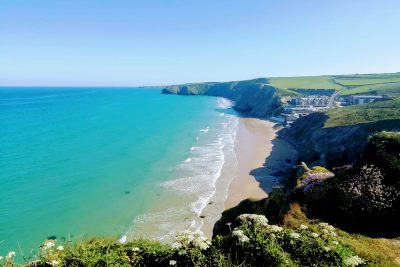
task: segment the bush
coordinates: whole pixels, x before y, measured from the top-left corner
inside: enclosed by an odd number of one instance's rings
[[[385,216],[394,214],[399,207],[396,205],[400,196],[400,192],[391,186],[387,186],[383,184],[384,178],[379,169],[371,165],[372,166],[362,166],[358,173],[347,173],[337,180],[335,188],[341,205],[339,206],[346,216],[353,217],[366,217]]]
[[[343,266],[345,259],[351,256],[356,256],[352,251],[335,240],[337,235],[334,228],[326,223],[319,226],[319,233],[314,232],[304,225],[295,230],[275,225],[270,225],[266,224],[266,218],[259,215],[255,216],[246,214],[238,217],[239,227],[235,228],[230,234],[224,237],[218,237],[214,240],[213,245],[226,253],[231,255],[236,262],[255,266]]]
[[[299,198],[305,205],[306,210],[309,215],[336,223],[349,230],[362,232],[373,235],[380,234],[385,234],[397,235],[399,232],[395,225],[395,218],[400,216],[400,190],[394,186],[385,184],[385,178],[381,173],[380,169],[371,165],[359,167],[343,169],[336,173],[335,178],[316,178],[308,179],[316,174],[309,175],[301,182],[298,191],[300,191]],[[367,225],[364,221],[368,221]]]
[[[384,131],[371,136],[364,152],[359,162],[359,165],[373,165],[379,168],[385,178],[384,184],[396,186],[399,191],[400,189],[400,132],[386,132]]]
[[[303,166],[303,170],[305,168],[305,170],[302,175],[298,178],[296,188],[305,191],[309,190],[310,188],[316,184],[320,184],[321,183],[325,180],[334,176],[334,174],[326,169],[326,168],[320,166],[316,166],[311,169],[307,168]]]

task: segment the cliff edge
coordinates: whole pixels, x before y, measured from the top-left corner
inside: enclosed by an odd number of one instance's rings
[[[278,89],[268,84],[268,79],[261,78],[252,80],[233,82],[225,82],[219,83],[215,82],[167,86],[162,91],[163,94],[192,95],[202,95],[224,97],[233,101],[234,103],[234,109],[249,116],[258,117],[267,117],[272,116],[280,112],[282,108],[281,97],[280,93]]]

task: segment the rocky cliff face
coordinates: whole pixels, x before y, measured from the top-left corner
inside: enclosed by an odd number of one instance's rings
[[[189,84],[183,85],[168,86],[162,90],[163,94],[194,95],[203,95],[225,97],[235,102],[233,108],[238,111],[247,114],[248,116],[261,117],[268,117],[277,113],[281,110],[281,100],[277,93],[277,89],[267,84],[265,79],[258,79],[254,80],[237,82],[213,83]]]
[[[324,124],[328,117],[325,113],[313,113],[295,121],[291,128],[286,128],[280,131],[279,135],[298,149],[300,160],[313,165],[321,165],[329,167],[329,168],[346,164],[350,164],[359,159],[368,142],[368,137],[372,134],[379,131],[385,130],[389,131],[398,128],[400,124],[400,120],[387,120],[370,123],[359,124],[348,126],[344,126],[324,128]]]

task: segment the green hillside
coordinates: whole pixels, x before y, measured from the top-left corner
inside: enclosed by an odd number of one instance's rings
[[[392,73],[390,74],[365,74],[343,75],[336,75],[332,76],[328,75],[322,76],[285,77],[273,77],[268,79],[269,84],[282,90],[289,91],[294,91],[297,89],[333,89],[341,92],[342,95],[363,94],[371,94],[395,96],[400,96],[400,73]]]
[[[325,123],[324,127],[331,127],[352,125],[379,121],[390,120],[400,120],[400,98],[396,98],[398,99],[388,101],[384,101],[376,102],[364,105],[359,105],[346,107],[338,109],[332,109],[327,112],[328,118]]]
[[[304,76],[302,77],[278,77],[269,79],[269,83],[274,86],[281,89],[296,89],[300,88],[313,89],[330,89],[343,90],[342,86],[335,84],[332,80],[332,76]]]

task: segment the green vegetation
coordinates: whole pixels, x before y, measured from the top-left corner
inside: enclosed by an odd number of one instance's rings
[[[395,236],[400,234],[395,218],[400,217],[400,182],[398,178],[400,158],[399,154],[400,148],[400,133],[394,132],[381,132],[370,137],[363,154],[353,166],[347,166],[340,168],[336,168],[335,173],[327,173],[324,168],[317,172],[316,166],[311,170],[303,166],[304,174],[299,173],[297,180],[296,193],[297,199],[306,206],[308,213],[319,218],[340,224],[342,228],[377,236]]]
[[[336,83],[340,84],[344,86],[356,86],[369,85],[387,83],[399,83],[400,81],[400,74],[398,78],[384,78],[386,77],[380,78],[357,78],[357,76],[356,76],[352,78],[339,78],[335,79]]]
[[[389,74],[365,74],[343,75],[304,76],[296,77],[281,77],[261,78],[243,81],[198,83],[170,86],[166,88],[165,93],[193,94],[196,95],[215,95],[218,90],[218,95],[223,94],[233,93],[239,88],[261,88],[265,85],[269,85],[275,87],[277,96],[297,96],[307,94],[307,91],[318,90],[333,90],[338,91],[343,95],[365,94],[384,95],[395,97],[400,95],[400,73],[393,73]]]
[[[330,89],[343,90],[342,86],[333,83],[331,76],[304,76],[302,77],[281,77],[269,78],[269,82],[271,85],[281,89],[301,88],[312,89]]]
[[[391,267],[400,265],[400,239],[372,238],[357,234],[351,234],[336,228],[336,239],[342,246],[350,248],[359,256],[367,261],[367,266],[383,266]],[[285,226],[293,228],[297,228],[301,225],[307,225],[311,231],[318,231],[316,220],[308,218],[298,203],[291,203],[289,210],[286,214],[283,221]]]
[[[375,134],[371,136],[364,152],[358,163],[359,166],[366,165],[373,165],[381,169],[382,173],[386,178],[386,184],[393,185],[400,182],[399,176],[400,170],[400,159],[399,155],[400,147],[400,132],[388,132],[384,131]],[[400,185],[399,188],[400,191]]]
[[[341,92],[342,95],[365,94],[371,94],[395,96],[400,96],[400,73],[394,73],[392,74],[365,74],[329,76],[330,75],[320,76],[287,77],[279,77],[269,78],[269,84],[279,89],[286,91],[293,91],[296,89],[333,89]]]
[[[382,95],[399,96],[400,94],[400,82],[395,82],[393,83],[389,82],[391,83],[387,83],[371,84],[358,86],[354,88],[344,91],[341,92],[342,95],[365,94]]]
[[[54,241],[45,243],[36,259],[28,263],[29,266],[357,266],[351,263],[363,263],[368,262],[369,258],[361,258],[350,246],[344,245],[339,241],[335,228],[327,224],[313,225],[312,229],[304,224],[294,228],[270,224],[264,215],[241,214],[234,221],[237,226],[230,231],[227,235],[215,237],[211,244],[199,233],[186,231],[178,234],[177,239],[171,246],[157,242],[144,240],[138,240],[122,244],[115,240],[95,239],[73,243],[68,243],[61,246]],[[17,266],[13,263],[12,257],[2,262],[6,266]]]
[[[376,102],[364,105],[359,105],[346,107],[338,109],[332,109],[327,112],[328,118],[324,125],[325,128],[331,127],[344,126],[381,121],[390,120],[400,120],[400,98],[393,100]]]

